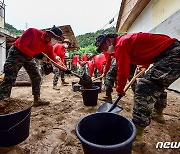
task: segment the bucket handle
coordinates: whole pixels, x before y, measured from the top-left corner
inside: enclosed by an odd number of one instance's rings
[[[81,95],[85,92],[85,88],[84,90],[80,90],[82,91]],[[97,85],[96,87],[98,87]],[[98,90],[99,90],[99,89],[98,88]]]
[[[11,127],[7,130],[0,130],[0,133],[3,133],[8,132],[12,129],[16,127],[16,126],[20,124],[30,115],[31,111],[30,111],[22,120]]]
[[[81,96],[85,91],[86,90],[81,90]]]

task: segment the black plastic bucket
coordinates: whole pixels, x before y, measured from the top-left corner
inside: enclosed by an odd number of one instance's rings
[[[76,134],[79,140],[81,141],[84,153],[87,154],[131,154],[132,148],[132,143],[136,135],[136,129],[134,125],[131,121],[124,117],[120,115],[113,113],[108,112],[104,113],[95,113],[87,116],[80,120],[77,124],[75,130],[76,130]]]
[[[80,88],[80,89],[82,92],[83,102],[85,106],[93,106],[97,105],[98,95],[99,87],[97,86],[92,86],[92,89],[88,89]]]
[[[93,86],[98,86],[100,88],[98,92],[101,93],[102,84],[101,80],[100,82],[93,82]]]
[[[9,114],[0,115],[0,146],[5,147],[13,146],[18,144],[25,140],[29,135],[30,120],[31,110],[32,106],[31,106],[26,109],[22,110],[21,111]]]
[[[78,83],[79,82],[74,82],[73,80],[72,85],[72,89],[73,87],[73,85]]]
[[[72,87],[74,93],[75,92],[80,91],[80,89],[82,86],[78,84],[74,84]]]

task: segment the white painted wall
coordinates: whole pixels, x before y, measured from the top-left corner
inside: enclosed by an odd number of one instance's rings
[[[150,2],[141,13],[129,29],[128,29],[127,33],[142,32],[147,32],[151,30],[153,26],[152,19],[152,13],[151,4],[152,6],[151,2]]]
[[[3,42],[4,42],[1,46],[0,47],[0,73],[1,75],[3,71],[3,67],[6,59],[6,48],[5,50],[6,46],[6,41],[5,43],[4,41],[5,41],[5,37],[0,37],[0,44]]]
[[[176,12],[180,10],[180,0],[151,0],[149,3],[141,13],[132,25],[128,30],[127,32],[129,33],[138,32],[148,32],[150,31],[159,25]]]
[[[153,29],[152,28],[151,32],[156,33],[160,33],[165,34],[171,37],[178,38],[176,39],[180,40],[180,10],[178,11],[172,15],[163,22]],[[177,91],[180,92],[180,77],[179,79],[174,82],[174,83],[170,85],[169,89],[172,89]]]
[[[179,10],[165,20],[160,24],[159,25],[152,29],[151,30],[150,32],[156,33],[160,33],[165,34],[171,37],[178,38],[176,39],[180,40],[180,10]]]
[[[133,24],[128,30],[127,32],[129,33],[140,32],[149,32],[156,33],[165,34],[171,37],[178,38],[176,39],[180,40],[180,0],[168,0],[170,1],[164,0],[152,0],[142,12]],[[169,88],[180,92],[180,78],[174,82]]]

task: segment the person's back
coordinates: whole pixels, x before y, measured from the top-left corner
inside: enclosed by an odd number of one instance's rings
[[[84,62],[88,61],[87,54],[83,54],[83,55],[81,59],[82,62]]]
[[[106,59],[104,54],[100,54],[93,57],[93,58],[95,66],[98,70],[101,75],[103,72],[103,67],[106,63]]]
[[[115,56],[118,60],[120,56],[121,58],[121,60],[126,61],[128,60],[126,58],[129,54],[131,63],[138,65],[142,65],[149,64],[153,63],[154,58],[158,55],[169,46],[178,39],[167,37],[169,36],[159,34],[145,33],[140,32],[140,33],[127,34],[122,36],[117,37],[116,40],[115,52]]]
[[[74,55],[72,59],[72,65],[77,65],[77,62],[79,62],[79,56],[78,55]]]
[[[86,63],[89,70],[89,74],[91,78],[93,75],[95,66],[93,61],[91,60],[92,61],[87,61],[87,63]]]
[[[60,43],[56,44],[53,46],[53,50],[55,55],[60,57],[60,58],[64,65],[65,63],[65,55],[66,51],[64,47],[63,48],[63,44],[58,44]]]

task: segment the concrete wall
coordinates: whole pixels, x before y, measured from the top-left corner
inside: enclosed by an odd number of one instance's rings
[[[156,33],[160,33],[165,34],[171,37],[178,38],[176,39],[180,40],[180,10],[179,10],[165,20],[158,25],[154,28],[150,30],[151,32]]]
[[[152,0],[138,17],[131,27],[129,28],[127,32],[129,33],[136,32],[149,32],[165,34],[171,36],[169,37],[174,37],[180,40],[180,0]],[[172,84],[169,88],[180,92],[180,78]]]
[[[3,41],[5,41],[5,37],[0,37],[0,43],[4,42],[0,47],[0,73],[1,75],[3,71],[3,67],[6,59],[6,48],[5,50],[6,46],[6,42]]]
[[[6,13],[4,12],[4,7],[5,7],[4,5],[3,6],[0,6],[0,26],[1,28],[4,28],[4,16],[6,15],[4,13]],[[1,4],[2,5],[2,4]]]
[[[178,39],[179,41],[180,39],[180,10],[178,11],[172,15],[163,22],[153,29],[152,28],[151,32],[156,33],[163,33],[172,37],[174,37]],[[175,90],[179,92],[180,92],[180,78],[172,84],[171,85],[169,88],[170,89]]]
[[[163,22],[172,15],[179,10],[180,10],[180,0],[151,0],[144,10],[141,13],[132,25],[128,30],[127,32],[129,33],[132,32],[137,32],[141,31],[142,32],[146,32],[150,31],[156,27]]]

